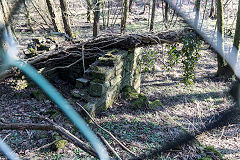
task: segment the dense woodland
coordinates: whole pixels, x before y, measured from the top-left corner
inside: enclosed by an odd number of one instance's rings
[[[111,159],[158,159],[169,160],[173,159],[206,160],[240,159],[239,76],[238,53],[240,38],[240,0],[176,0],[172,1],[152,0],[0,0],[1,41],[0,46],[0,140],[8,145],[20,159],[104,159],[97,148],[88,140],[88,134],[83,134],[89,127],[102,143],[100,150],[105,148]],[[136,67],[141,68],[135,72],[141,74],[139,85],[140,92],[131,86],[124,87],[118,95],[113,97],[111,105],[104,110],[95,113],[95,108],[88,109],[88,91],[80,88],[77,79],[84,77],[89,69],[93,68],[97,61],[102,60],[108,66],[116,66],[115,61],[122,59],[111,53],[119,52],[129,54],[140,48],[141,55]],[[72,121],[73,113],[71,109],[65,108],[64,104],[72,107],[86,121],[87,125],[83,132],[79,130],[78,121]],[[27,64],[31,65],[50,82],[51,86],[46,85]],[[6,151],[0,142],[0,159],[7,159]],[[52,86],[63,96],[59,99],[54,100],[55,90]],[[95,80],[85,84],[101,83]],[[118,76],[116,71],[116,77],[122,78],[123,73]],[[110,85],[117,85],[112,80]],[[65,102],[63,98],[70,103]]]

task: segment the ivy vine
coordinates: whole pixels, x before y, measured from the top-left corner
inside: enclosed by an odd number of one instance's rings
[[[187,85],[189,85],[193,84],[193,79],[194,81],[195,76],[194,72],[199,60],[200,56],[201,56],[199,52],[200,51],[202,42],[199,37],[195,33],[191,33],[182,38],[180,44],[183,44],[179,48],[179,44],[176,44],[169,46],[168,57],[167,69],[169,70],[178,64],[181,63],[182,69],[183,67],[184,72],[182,76],[182,80],[181,81]]]

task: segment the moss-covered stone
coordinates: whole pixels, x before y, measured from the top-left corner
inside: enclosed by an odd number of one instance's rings
[[[71,95],[75,98],[80,99],[84,101],[88,101],[88,90],[86,89],[74,89],[71,91]]]
[[[76,88],[80,88],[80,89],[85,87],[89,84],[89,80],[87,79],[82,78],[78,78],[77,80],[76,78],[76,86],[75,84]]]
[[[148,105],[147,97],[146,96],[142,94],[138,94],[138,97],[135,99],[131,101],[130,106],[132,109],[140,109]]]
[[[122,95],[124,99],[132,100],[138,98],[138,94],[140,93],[136,93],[138,92],[134,89],[134,87],[127,85],[122,89]]]
[[[90,83],[89,94],[92,96],[99,97],[103,95],[105,92],[105,88],[104,84],[93,82]]]
[[[129,86],[125,86],[122,90],[122,94],[124,99],[130,100],[130,107],[133,109],[139,109],[144,107],[148,105],[148,101],[146,96],[143,94],[137,92],[134,88],[135,87]]]
[[[91,102],[87,103],[87,104],[83,106],[88,112],[92,117],[95,117],[96,104]]]

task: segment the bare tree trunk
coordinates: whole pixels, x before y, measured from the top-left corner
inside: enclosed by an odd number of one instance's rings
[[[240,46],[240,0],[239,0],[238,5],[237,19],[235,32],[233,45],[239,50]]]
[[[196,0],[195,3],[195,9],[196,13],[195,17],[194,24],[197,28],[198,25],[199,17],[200,10],[200,6],[201,0]]]
[[[129,0],[129,12],[131,13],[132,12],[132,8],[133,0]]]
[[[93,13],[94,11],[94,16],[93,31],[93,36],[96,37],[97,37],[98,33],[99,35],[100,26],[99,22],[100,16],[100,6],[101,0],[94,0],[93,6],[94,5],[95,7]]]
[[[128,4],[128,0],[123,0],[122,5],[122,10],[121,25],[121,34],[125,34],[126,29],[126,25],[128,12],[128,7],[129,9]]]
[[[2,24],[4,25],[7,23],[4,23],[9,21],[9,17],[10,11],[6,1],[4,0],[0,0],[1,4],[1,7],[2,13],[1,13],[3,17],[3,21]],[[10,25],[6,25],[8,26],[5,26],[9,34],[13,34],[12,33]],[[9,24],[11,23],[10,21]]]
[[[215,18],[216,14],[215,16],[215,8],[214,3],[215,5],[214,0],[212,0],[211,3],[210,15],[208,16],[211,18]]]
[[[150,26],[150,32],[154,31],[153,30],[154,23],[155,13],[156,4],[156,0],[153,0],[152,7],[151,21]]]
[[[87,4],[87,22],[90,23],[91,23],[91,15],[92,5],[92,1],[90,0],[86,0]]]
[[[34,32],[33,28],[32,27],[32,23],[29,10],[27,5],[25,0],[24,2],[24,7],[26,12],[26,16],[29,28],[32,33]]]
[[[61,26],[60,19],[56,12],[55,7],[53,0],[46,0],[46,2],[48,9],[51,19],[52,25],[53,23],[54,31],[59,32],[63,32],[63,30]]]
[[[68,38],[73,38],[73,34],[70,22],[68,11],[68,6],[66,1],[68,0],[60,0],[60,4],[62,15],[63,22],[64,26],[65,33],[70,37]]]
[[[216,0],[217,14],[217,32],[218,30],[217,39],[217,47],[223,51],[221,52],[224,52],[223,37],[224,39],[223,24],[223,0]],[[226,76],[228,77],[233,75],[233,73],[230,67],[222,57],[218,54],[217,56],[218,68],[217,72],[217,76]]]
[[[108,6],[107,17],[107,27],[109,27],[110,17],[110,0],[107,1]]]
[[[168,18],[169,6],[167,2],[165,2],[165,11],[164,9],[165,13],[164,15],[166,16],[164,18],[165,22],[168,22]]]
[[[103,22],[102,26],[103,24],[103,30],[105,30],[106,26],[105,12],[106,2],[105,0],[102,0],[101,5],[102,11],[102,15],[101,13],[102,17],[102,24]]]

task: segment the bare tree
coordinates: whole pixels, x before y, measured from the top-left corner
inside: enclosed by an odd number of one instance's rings
[[[99,35],[100,26],[99,22],[100,16],[100,6],[101,0],[94,0],[93,5],[95,6],[93,10],[94,16],[93,31],[93,36],[96,37],[97,37],[98,33]]]
[[[129,0],[129,12],[131,13],[132,12],[132,8],[133,0]]]
[[[153,31],[154,21],[155,15],[156,1],[157,0],[153,0],[152,7],[151,21],[150,26],[150,31]]]
[[[48,9],[51,19],[52,25],[53,23],[54,31],[59,32],[63,32],[63,29],[62,29],[59,16],[58,17],[57,13],[55,9],[55,6],[53,0],[46,0],[46,2]]]
[[[223,37],[224,37],[223,26],[223,0],[216,0],[217,14],[217,32],[218,30],[217,39],[217,47],[223,51],[221,52],[224,52]],[[233,73],[230,67],[222,57],[218,54],[217,56],[218,68],[217,72],[217,76],[225,75],[226,76],[232,76],[233,74]]]
[[[201,0],[196,0],[195,3],[195,10],[196,14],[195,17],[194,24],[197,28],[198,23],[200,10],[200,6]]]
[[[62,18],[65,32],[70,38],[73,38],[73,34],[71,26],[70,21],[68,10],[67,0],[60,0],[60,5],[62,14]]]
[[[124,34],[126,30],[126,26],[128,11],[128,7],[129,9],[128,4],[128,0],[123,0],[122,5],[122,10],[121,25],[121,34]]]
[[[240,0],[239,0],[238,5],[237,19],[235,32],[233,45],[239,50],[240,44]]]
[[[92,4],[92,0],[86,0],[87,4],[87,22],[90,23],[91,23],[91,18]]]

